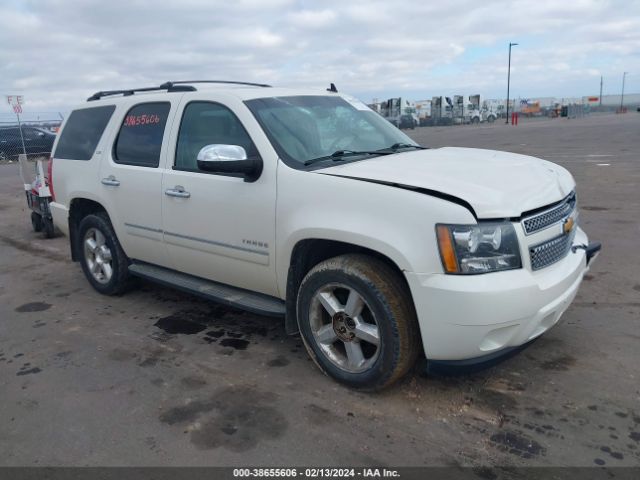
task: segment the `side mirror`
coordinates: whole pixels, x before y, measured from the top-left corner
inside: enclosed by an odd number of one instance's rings
[[[199,170],[224,174],[240,174],[244,176],[245,181],[252,182],[258,179],[262,171],[262,161],[259,157],[248,159],[244,148],[237,145],[213,144],[204,147],[200,150],[197,156],[197,162]]]

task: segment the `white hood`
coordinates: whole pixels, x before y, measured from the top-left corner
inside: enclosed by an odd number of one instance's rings
[[[564,168],[545,160],[513,153],[469,148],[444,147],[442,148],[404,152],[336,166],[316,171],[320,173],[384,182],[427,189],[459,198],[469,203],[479,218],[497,218],[518,217],[523,213],[562,200],[574,189],[575,183],[570,173]]]

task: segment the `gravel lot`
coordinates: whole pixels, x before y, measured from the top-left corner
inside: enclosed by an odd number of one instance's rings
[[[285,336],[281,322],[233,310],[151,284],[117,298],[100,296],[89,287],[78,265],[70,262],[66,237],[47,240],[32,232],[16,164],[0,165],[0,465],[140,465],[144,466],[185,465],[356,465],[395,466],[444,465],[484,466],[505,465],[640,466],[640,259],[638,252],[640,229],[640,113],[620,116],[606,115],[575,119],[524,121],[516,128],[502,124],[418,129],[409,133],[424,145],[482,147],[530,154],[554,161],[568,168],[577,179],[581,221],[591,238],[603,241],[604,248],[562,323],[517,356],[481,373],[452,377],[424,376],[418,371],[388,391],[374,395],[349,391],[323,376],[309,360],[299,339]]]

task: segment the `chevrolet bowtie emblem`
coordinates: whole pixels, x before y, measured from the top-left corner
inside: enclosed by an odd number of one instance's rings
[[[569,234],[573,229],[575,225],[575,221],[573,217],[569,217],[564,221],[563,226],[563,233],[565,234]]]

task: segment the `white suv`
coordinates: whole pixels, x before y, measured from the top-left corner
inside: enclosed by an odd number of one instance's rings
[[[599,249],[578,226],[574,180],[565,169],[544,160],[510,153],[462,148],[424,149],[362,103],[335,90],[316,91],[273,88],[263,85],[211,81],[207,82],[168,82],[161,87],[96,93],[67,117],[55,144],[50,178],[56,200],[50,205],[55,224],[70,237],[72,259],[80,262],[88,280],[98,292],[111,295],[125,291],[130,276],[142,277],[264,315],[284,317],[288,334],[300,333],[310,355],[325,373],[354,388],[381,389],[403,376],[423,351],[430,364],[465,365],[492,359],[531,341],[556,324],[575,296],[589,262]]]

